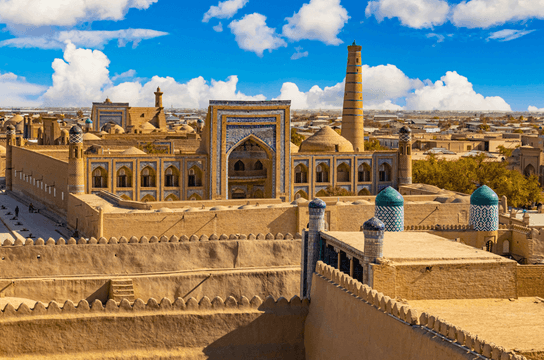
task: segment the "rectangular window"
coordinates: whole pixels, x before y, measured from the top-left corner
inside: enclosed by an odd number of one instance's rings
[[[64,192],[61,192],[61,199],[64,200]]]

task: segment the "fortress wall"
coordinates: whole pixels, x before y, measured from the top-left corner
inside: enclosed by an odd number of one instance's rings
[[[517,298],[516,273],[517,264],[513,262],[509,263],[501,263],[479,262],[475,260],[464,263],[449,264],[445,262],[430,261],[426,264],[411,265],[413,264],[377,265],[373,266],[374,278],[373,287],[391,297],[398,297],[410,300],[439,299],[511,298]]]
[[[273,236],[271,240],[244,240],[198,241],[198,238],[182,242],[139,243],[137,238],[130,239],[138,243],[116,243],[118,239],[112,238],[109,244],[94,244],[76,245],[74,239],[70,239],[67,245],[62,245],[65,241],[60,238],[56,245],[53,239],[48,240],[46,245],[33,245],[33,240],[26,240],[29,245],[10,246],[11,241],[4,242],[4,246],[0,247],[0,273],[3,278],[43,277],[110,274],[114,275],[143,274],[201,269],[220,269],[289,266],[300,266],[301,240],[272,240]],[[169,240],[162,237],[163,241],[179,240],[175,236]],[[148,238],[142,238],[141,242],[149,242]],[[119,240],[127,242],[126,237]],[[159,241],[156,237],[150,241]],[[105,238],[100,242],[108,242]],[[36,243],[41,243],[39,238]],[[79,240],[85,242],[84,238]]]
[[[13,149],[13,169],[17,171],[17,176],[13,176],[13,191],[24,195],[36,201],[35,206],[39,208],[38,203],[44,204],[52,211],[66,214],[68,194],[67,190],[68,180],[68,162],[47,155],[47,152],[42,153],[21,147],[14,146]],[[28,182],[19,176],[22,169],[24,175],[33,175]],[[43,185],[37,186],[39,180],[43,181]],[[49,186],[46,192],[45,185]],[[36,184],[33,182],[36,178]]]
[[[73,229],[77,228],[80,234],[100,236],[102,226],[99,211],[80,198],[72,194],[68,194],[68,201],[67,224]]]
[[[300,280],[300,266],[291,267],[218,270],[206,270],[181,272],[166,274],[156,274],[132,276],[129,274],[125,277],[100,276],[12,279],[8,278],[0,280],[0,289],[14,282],[3,291],[0,296],[30,299],[47,303],[53,300],[60,303],[70,300],[75,302],[85,298],[89,303],[97,299],[105,303],[109,298],[110,279],[133,279],[135,298],[165,297],[173,299],[179,297],[186,299],[193,297],[200,299],[205,296],[221,296],[224,300],[229,296],[239,297],[243,294],[254,294],[263,298],[270,296],[277,298],[281,296],[289,298],[299,294]],[[201,285],[196,287],[204,280]],[[211,274],[210,278],[206,279]]]
[[[319,262],[312,281],[310,310],[305,325],[305,336],[304,340],[307,358],[314,360],[326,359],[399,360],[433,360],[438,359],[465,360],[477,358],[480,353],[482,359],[498,359],[509,358],[502,348],[476,338],[476,334],[471,334],[430,314],[420,313],[405,303],[399,302],[359,282],[331,267]]]
[[[16,310],[9,304],[0,315],[0,335],[3,345],[0,349],[0,356],[7,358],[18,356],[35,356],[41,359],[57,359],[63,355],[67,358],[116,358],[147,359],[153,358],[184,359],[304,359],[304,324],[308,311],[308,301],[295,297],[289,301],[282,297],[276,301],[270,297],[263,302],[259,297],[247,298],[210,299],[206,297],[197,302],[193,297],[185,303],[181,298],[173,302],[166,298],[159,302],[150,298],[147,303],[137,299],[132,306],[126,299],[119,304],[110,299],[104,307],[100,301],[90,304],[83,300],[76,305],[70,301],[63,305],[53,302],[45,306],[39,302],[31,309],[25,305]]]
[[[523,297],[534,297],[532,296],[544,297],[544,265],[519,265],[517,268],[517,282],[518,296]]]
[[[216,210],[199,210],[187,212],[147,212],[125,213],[104,213],[104,237],[117,236],[143,236],[164,235],[169,237],[174,234],[195,234],[199,236],[203,234],[233,234],[243,233],[247,234],[270,233],[288,233],[295,234],[297,231],[296,220],[297,222],[296,207],[292,206],[285,206],[269,208],[264,206],[252,207],[248,209]]]

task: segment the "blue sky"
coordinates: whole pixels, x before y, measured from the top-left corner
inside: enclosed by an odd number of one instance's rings
[[[128,101],[133,105],[152,105],[153,91],[159,85],[165,93],[165,106],[205,108],[209,99],[291,99],[295,108],[341,108],[347,51],[346,46],[356,40],[363,48],[363,79],[365,108],[385,109],[494,110],[522,111],[544,109],[544,73],[542,69],[542,20],[544,16],[544,2],[515,0],[471,0],[464,2],[440,0],[290,0],[265,1],[247,0],[208,1],[135,0],[0,0],[0,106],[91,106],[91,101],[103,101],[107,95],[114,101]]]

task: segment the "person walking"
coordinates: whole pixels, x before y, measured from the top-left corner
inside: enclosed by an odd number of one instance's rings
[[[30,203],[29,208],[29,213],[33,213],[34,209],[34,207],[32,203]]]
[[[19,210],[18,206],[16,206],[15,211],[15,215],[18,219],[19,211]]]

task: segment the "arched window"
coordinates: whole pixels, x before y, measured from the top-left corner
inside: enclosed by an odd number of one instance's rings
[[[407,145],[406,149],[406,153],[407,155],[411,155],[411,146],[409,145]]]
[[[237,171],[243,171],[245,170],[245,166],[243,162],[240,160],[238,160],[234,165],[234,170]]]
[[[327,166],[323,164],[319,164],[316,168],[316,182],[322,183],[324,182],[328,182],[329,175],[328,172],[328,168]]]
[[[253,198],[264,198],[264,195],[262,191],[260,190],[256,190],[253,194]]]
[[[143,202],[153,202],[157,200],[151,195],[148,194],[144,196],[141,200]]]
[[[349,182],[350,180],[350,170],[347,164],[343,163],[337,167],[337,181],[340,182]]]
[[[530,165],[527,165],[524,171],[524,175],[528,177],[535,174],[535,167],[534,169],[533,165],[529,164]]]
[[[177,187],[179,183],[178,178],[177,169],[176,169],[171,166],[166,169],[165,174],[165,187]]]
[[[93,187],[96,188],[106,188],[107,186],[107,174],[105,170],[100,167],[93,171]]]
[[[154,187],[155,185],[155,175],[153,170],[149,167],[146,167],[142,170],[141,175],[141,186],[144,187]]]
[[[127,187],[131,187],[132,185],[132,178],[130,170],[124,167],[123,167],[118,170],[117,177],[117,186],[122,188]]]
[[[194,167],[188,170],[188,187],[198,187],[202,186],[202,174],[201,170],[197,167]]]
[[[399,147],[399,153],[400,155],[404,155],[404,147],[400,146]]]
[[[263,165],[261,161],[259,160],[258,159],[254,166],[254,170],[263,170]]]
[[[391,181],[391,167],[389,164],[385,163],[383,163],[379,168],[379,180],[382,182],[387,182]]]
[[[487,241],[485,246],[486,250],[486,251],[491,252],[493,251],[493,242],[494,241],[490,240],[488,241]]]
[[[371,182],[371,169],[369,165],[365,163],[364,163],[360,165],[358,169],[358,181],[361,182]]]
[[[307,183],[307,170],[305,166],[301,164],[300,164],[295,167],[295,183]]]
[[[308,196],[305,191],[301,190],[299,190],[295,195],[295,200],[301,198],[308,199]]]

